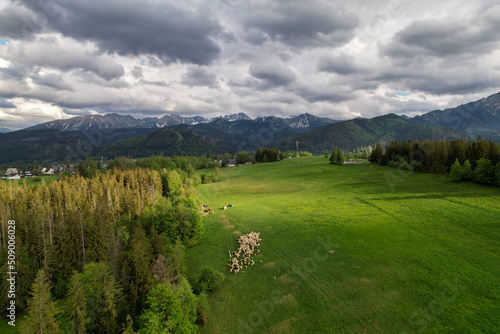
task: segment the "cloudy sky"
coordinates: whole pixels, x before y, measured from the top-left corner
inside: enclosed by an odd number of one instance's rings
[[[90,114],[120,113],[142,118],[168,114],[214,116],[243,112],[252,117],[270,115],[283,117],[305,113],[337,119],[376,116],[389,113],[413,115],[439,108],[453,107],[465,102],[474,101],[500,91],[500,5],[498,0],[407,1],[275,0],[200,0],[196,1],[144,0],[0,0],[0,126],[17,129],[51,120]]]

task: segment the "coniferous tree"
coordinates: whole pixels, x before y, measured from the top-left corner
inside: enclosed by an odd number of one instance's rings
[[[116,321],[118,300],[121,298],[121,290],[115,278],[111,272],[108,264],[102,263],[90,263],[86,265],[80,278],[83,285],[83,289],[87,304],[86,313],[89,320],[87,324],[87,333],[111,333],[115,331],[117,327]]]
[[[130,257],[133,270],[133,274],[134,280],[139,288],[139,293],[144,294],[149,290],[152,279],[152,258],[151,247],[144,231],[140,225],[137,225],[131,240]]]
[[[344,157],[342,152],[339,148],[337,152],[336,163],[342,165],[344,162]]]
[[[86,316],[86,310],[87,302],[84,291],[84,287],[81,279],[81,275],[75,271],[71,277],[70,282],[70,287],[68,292],[69,308],[69,312],[75,334],[82,334],[86,332],[86,323],[90,320]]]
[[[27,334],[50,333],[56,334],[61,332],[60,325],[56,318],[59,312],[56,306],[56,302],[51,300],[50,286],[44,270],[39,270],[39,271],[32,286],[32,296],[28,303],[28,308],[27,319],[25,319],[21,328],[22,333]]]
[[[473,170],[472,172],[470,161],[467,159],[464,163],[463,167],[462,168],[462,174],[463,180],[472,180],[473,178]]]
[[[377,143],[373,148],[372,152],[369,158],[369,161],[373,163],[380,163],[383,155],[383,149],[381,144],[379,143]]]
[[[339,148],[335,147],[332,151],[332,153],[329,160],[331,164],[343,164],[344,160],[344,158],[342,152]]]
[[[337,154],[337,148],[334,148],[332,151],[332,152],[329,159],[330,164],[334,164],[335,162],[335,158]]]
[[[136,334],[138,333],[133,330],[133,321],[131,316],[129,315],[127,315],[126,322],[123,326],[123,334]]]

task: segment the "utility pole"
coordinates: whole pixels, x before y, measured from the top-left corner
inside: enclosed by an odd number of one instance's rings
[[[296,157],[299,157],[298,140],[297,142],[296,140]]]

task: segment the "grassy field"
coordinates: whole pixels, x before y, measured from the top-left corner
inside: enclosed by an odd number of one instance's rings
[[[40,176],[38,177],[44,180],[46,184],[48,184],[53,181],[59,179],[59,175],[47,175],[43,176]],[[41,184],[41,181],[35,182],[36,177],[33,177],[29,178],[25,178],[27,185],[34,185]],[[8,180],[2,179],[2,181],[8,184],[10,182],[16,182],[20,185],[23,184],[24,179],[16,180]]]
[[[187,251],[188,275],[193,277],[201,266],[207,264],[226,274],[226,280],[210,298],[209,320],[201,333],[500,333],[500,189],[469,183],[451,183],[449,177],[398,171],[392,168],[367,165],[331,166],[324,157],[291,158],[280,162],[222,169],[224,182],[200,185],[197,190],[200,197],[215,213],[204,218],[204,234],[200,243]],[[255,258],[256,266],[245,268],[244,273],[231,274],[228,265],[228,250],[237,250],[236,236],[251,231],[262,232],[261,255]],[[236,206],[225,211],[221,207],[230,203]]]

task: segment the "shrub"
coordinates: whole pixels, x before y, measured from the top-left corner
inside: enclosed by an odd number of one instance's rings
[[[485,184],[495,184],[496,179],[493,165],[489,159],[482,158],[477,161],[477,165],[474,172],[474,181]]]
[[[215,290],[216,286],[223,281],[225,278],[224,274],[221,273],[209,266],[202,267],[199,276],[193,287],[196,294],[200,294],[203,292],[209,292]]]
[[[312,156],[312,153],[307,151],[299,151],[299,156],[303,156],[307,157],[308,156]]]
[[[453,182],[454,181],[459,181],[463,180],[464,172],[463,174],[463,169],[458,160],[457,158],[452,166],[451,165],[450,172],[450,176]]]
[[[416,171],[419,172],[424,172],[424,166],[422,162],[421,161],[413,160],[411,162],[411,169]]]

